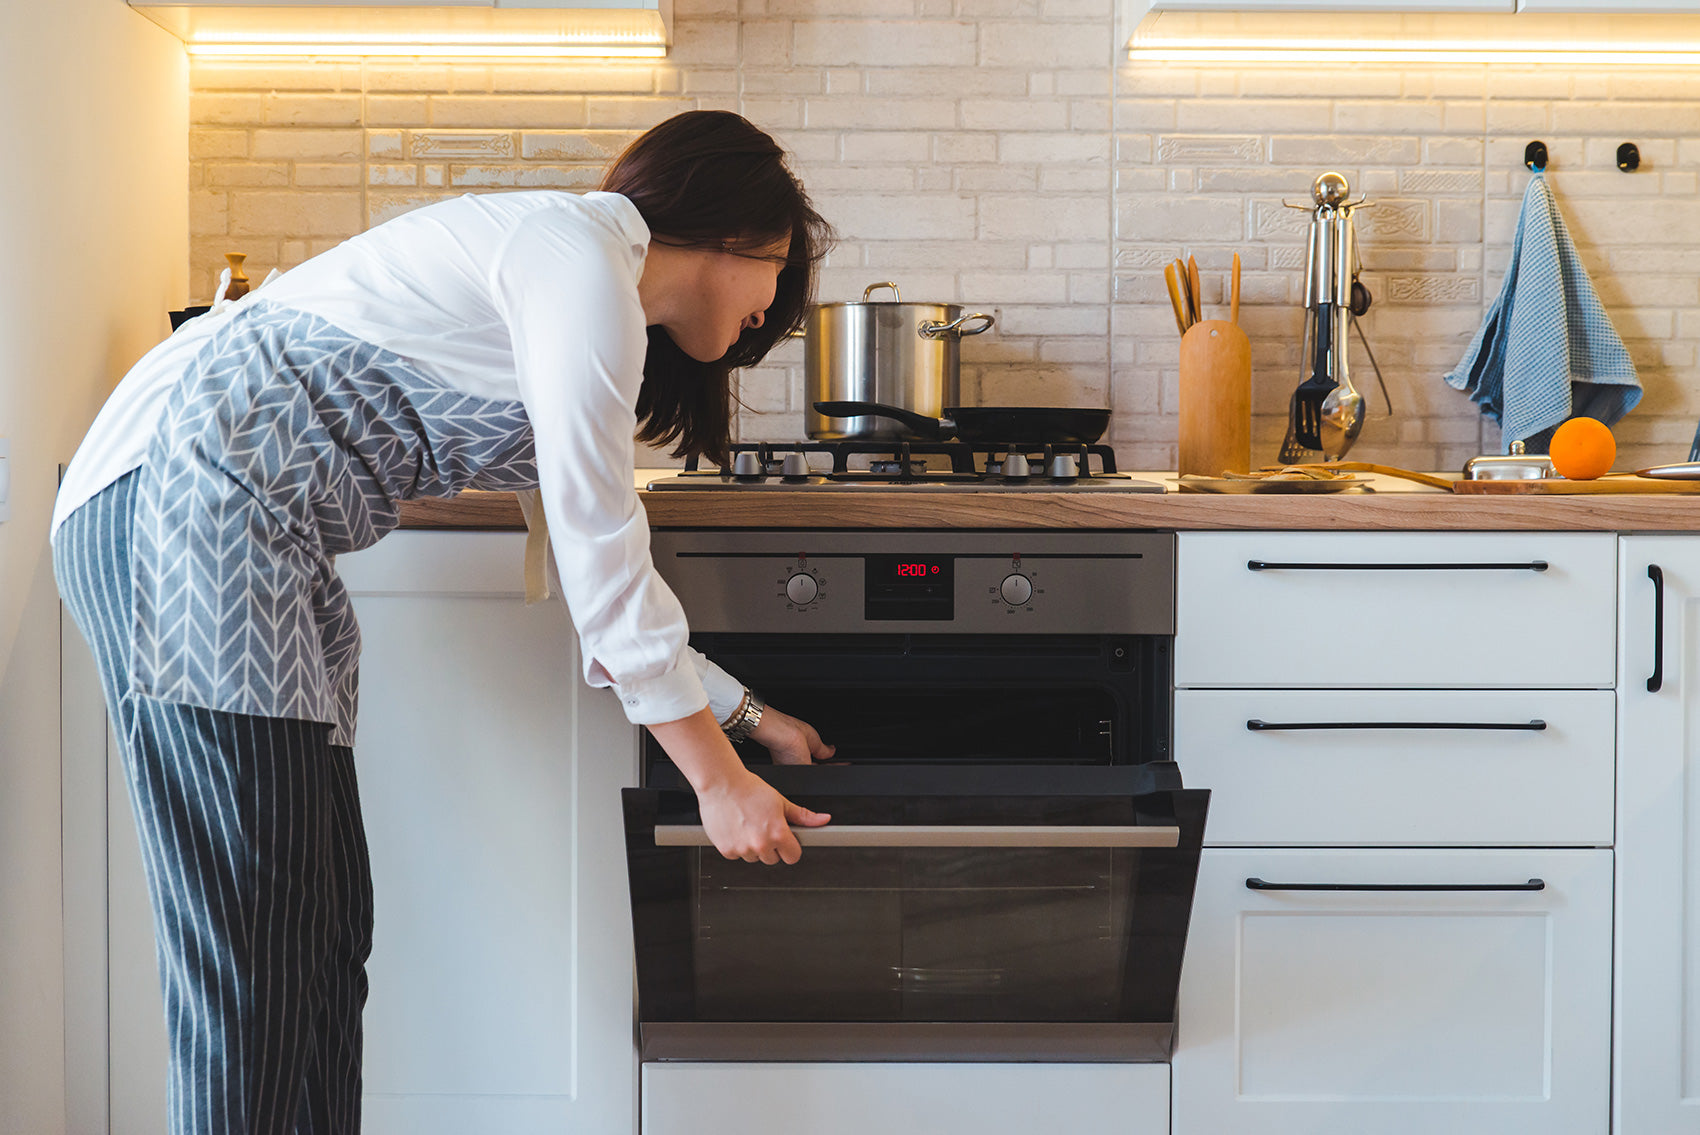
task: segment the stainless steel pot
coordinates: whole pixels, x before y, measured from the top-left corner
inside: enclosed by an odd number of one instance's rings
[[[995,324],[994,316],[981,312],[966,313],[956,304],[902,302],[897,284],[887,281],[867,286],[862,300],[812,305],[805,323],[806,432],[812,440],[889,440],[917,437],[910,428],[892,419],[871,415],[833,419],[811,409],[816,402],[877,402],[933,418],[941,418],[946,407],[959,405],[959,345],[961,337],[983,333]],[[889,288],[896,299],[878,303],[870,298],[877,290]]]

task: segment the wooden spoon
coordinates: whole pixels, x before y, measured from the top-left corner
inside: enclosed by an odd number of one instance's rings
[[[1184,336],[1190,326],[1188,306],[1182,295],[1177,261],[1169,263],[1165,268],[1165,280],[1180,333]]]
[[[1189,255],[1186,266],[1188,286],[1188,290],[1192,301],[1192,306],[1198,320],[1203,320],[1200,277],[1195,258]]]
[[[1230,310],[1229,321],[1237,326],[1240,296],[1241,274],[1241,260],[1239,254],[1234,253],[1232,263]]]

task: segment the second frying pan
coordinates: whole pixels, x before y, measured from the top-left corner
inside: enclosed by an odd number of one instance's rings
[[[1104,409],[1033,407],[946,407],[942,419],[879,403],[854,401],[815,401],[814,410],[831,418],[878,416],[897,420],[922,437],[994,444],[1023,443],[1095,443],[1107,429],[1111,411]]]

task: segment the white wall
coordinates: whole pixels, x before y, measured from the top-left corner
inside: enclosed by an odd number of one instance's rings
[[[11,438],[11,519],[0,526],[0,1134],[44,1135],[65,1130],[60,858],[59,613],[46,536],[59,464],[70,457],[99,404],[130,363],[168,331],[164,311],[185,301],[187,274],[187,70],[181,44],[117,0],[5,0],[0,3],[0,346],[0,436]]]

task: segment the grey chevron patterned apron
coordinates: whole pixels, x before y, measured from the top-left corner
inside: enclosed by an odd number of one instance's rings
[[[537,487],[537,470],[530,424],[519,401],[487,399],[456,390],[393,353],[360,340],[315,316],[256,300],[217,331],[168,401],[139,478],[133,534],[134,644],[131,675],[137,691],[165,701],[258,716],[330,722],[333,745],[352,745],[357,705],[358,626],[334,568],[334,556],[368,547],[397,525],[400,500],[453,495],[463,489],[516,490]]]

